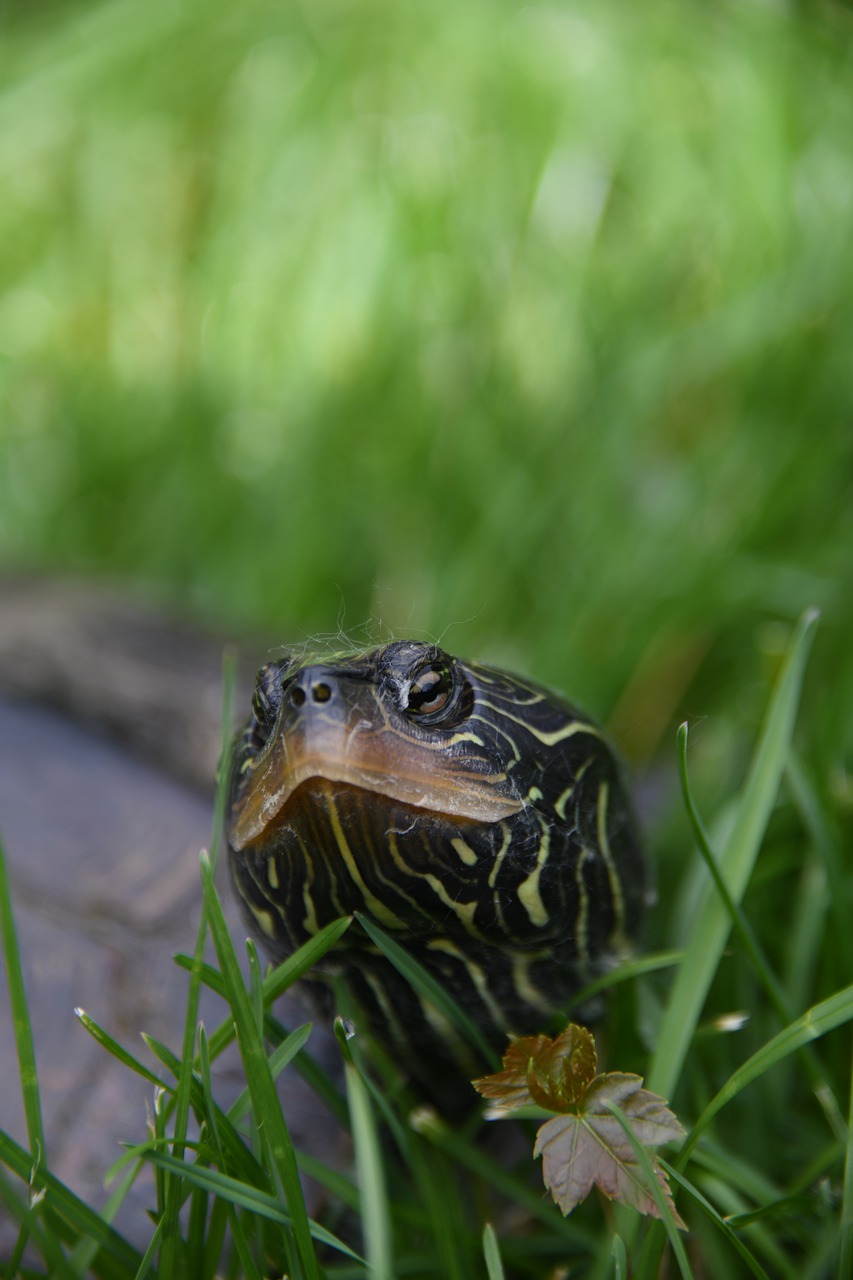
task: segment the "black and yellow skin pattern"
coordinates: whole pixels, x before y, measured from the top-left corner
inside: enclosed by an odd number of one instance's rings
[[[462,1006],[497,1050],[504,1051],[507,1035],[545,1031],[582,985],[611,966],[636,935],[645,896],[644,862],[638,834],[615,760],[599,729],[571,705],[541,687],[498,670],[461,661],[431,645],[403,640],[365,652],[320,660],[291,656],[266,666],[258,674],[251,718],[236,744],[230,783],[228,837],[232,875],[252,927],[279,961],[332,920],[359,911],[397,938]],[[339,974],[370,1030],[434,1097],[442,1073],[482,1067],[466,1061],[447,1023],[419,996],[355,926],[323,963],[327,975]]]

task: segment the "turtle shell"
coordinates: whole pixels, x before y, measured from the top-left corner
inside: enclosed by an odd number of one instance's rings
[[[505,1049],[507,1035],[545,1031],[583,985],[615,962],[636,936],[645,896],[645,872],[640,840],[616,761],[599,728],[576,708],[542,687],[499,670],[459,660],[433,645],[403,640],[364,652],[317,659],[293,654],[260,669],[250,719],[235,745],[231,770],[227,833],[233,878],[250,922],[276,960],[283,958],[336,918],[359,911],[395,937],[450,993],[496,1049]],[[445,1069],[470,1073],[479,1069],[437,1010],[417,994],[362,930],[354,926],[323,962],[324,978],[340,980],[366,1025],[393,1053],[408,1075],[431,1087]]]

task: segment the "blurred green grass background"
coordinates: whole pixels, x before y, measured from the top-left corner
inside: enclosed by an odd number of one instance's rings
[[[643,763],[662,745],[672,762],[677,719],[709,717],[697,740],[722,788],[737,776],[790,624],[808,604],[824,612],[804,706],[817,773],[849,810],[853,744],[853,19],[844,4],[720,3],[502,3],[168,0],[6,6],[0,61],[0,557],[5,568],[94,573],[151,587],[188,609],[284,642],[351,628],[443,637],[448,649],[526,669],[610,720],[628,755]]]

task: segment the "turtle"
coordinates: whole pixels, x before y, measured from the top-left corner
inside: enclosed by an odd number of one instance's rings
[[[226,831],[232,877],[248,923],[277,963],[338,917],[357,914],[392,937],[442,986],[496,1053],[506,1049],[508,1036],[536,1034],[553,1026],[583,987],[635,946],[647,895],[647,870],[642,841],[619,763],[601,728],[569,702],[535,682],[492,667],[459,659],[431,642],[397,640],[365,650],[335,653],[289,652],[258,671],[249,719],[234,741],[228,788]],[[362,1025],[418,1089],[433,1100],[452,1094],[452,1082],[479,1068],[451,1022],[398,971],[366,930],[353,925],[310,977],[321,985],[338,982]]]

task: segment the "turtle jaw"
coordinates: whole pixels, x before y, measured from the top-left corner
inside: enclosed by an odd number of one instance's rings
[[[271,825],[280,822],[300,787],[312,781],[348,786],[443,817],[487,823],[498,822],[519,812],[523,803],[509,794],[506,777],[491,777],[486,770],[472,770],[464,755],[451,755],[430,745],[408,739],[388,726],[377,728],[363,722],[348,730],[338,722],[317,720],[280,732],[257,761],[248,760],[235,768],[236,790],[228,842],[238,851],[253,843]]]

